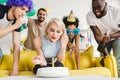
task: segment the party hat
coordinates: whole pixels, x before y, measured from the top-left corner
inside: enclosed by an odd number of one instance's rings
[[[45,8],[45,9],[47,12],[48,14],[51,10],[51,8]]]
[[[72,9],[67,19],[68,22],[75,22],[76,21],[75,17],[73,13],[73,11]]]

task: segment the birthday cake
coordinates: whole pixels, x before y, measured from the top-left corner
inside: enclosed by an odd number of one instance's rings
[[[69,71],[67,67],[43,67],[45,68],[40,68],[37,70],[37,74],[35,75],[42,77],[61,77],[68,76],[69,75]]]

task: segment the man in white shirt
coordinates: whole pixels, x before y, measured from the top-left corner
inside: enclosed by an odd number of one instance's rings
[[[24,17],[25,16],[27,12],[31,11],[33,8],[33,1],[31,0],[7,0],[6,5],[4,5],[0,4],[0,43],[0,48],[2,48],[5,52],[5,49],[10,49],[8,48],[10,47],[5,48],[5,46],[4,46],[7,41],[9,47],[10,45],[11,41],[13,44],[13,66],[12,70],[10,74],[11,76],[15,76],[18,75],[18,64],[20,56],[20,33],[25,22]],[[7,34],[9,33],[12,32],[12,35],[8,35]],[[6,37],[3,38],[5,39],[1,38],[2,37],[4,36]],[[6,36],[5,35],[7,35],[8,36]]]
[[[106,46],[102,52],[104,55],[104,57],[108,54],[110,53],[111,49],[113,49],[113,53],[116,58],[118,66],[118,74],[120,78],[120,47],[119,49],[120,45],[120,10],[110,6],[107,6],[107,2],[104,0],[92,0],[92,9],[89,13],[88,11],[87,18],[88,25],[90,25],[90,27],[94,35],[95,39],[96,40],[98,44],[102,41],[104,41],[106,44]],[[109,31],[110,31],[109,35],[104,35]]]

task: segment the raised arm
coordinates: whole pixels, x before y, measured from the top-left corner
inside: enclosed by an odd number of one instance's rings
[[[20,19],[16,20],[15,24],[7,26],[3,28],[0,28],[0,38],[6,35],[14,30],[18,28],[24,23],[25,23],[25,22],[24,18],[18,18]]]
[[[68,37],[66,33],[66,30],[64,30],[62,35],[60,41],[61,46],[57,56],[58,61],[61,62],[63,61],[65,57],[66,49],[68,42]]]

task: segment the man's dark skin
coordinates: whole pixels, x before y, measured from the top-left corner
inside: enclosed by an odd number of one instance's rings
[[[120,37],[120,31],[117,32],[112,34],[107,35],[103,35],[97,26],[93,26],[91,25],[90,27],[94,35],[96,42],[97,40],[98,45],[102,40],[106,43],[107,43],[112,39]],[[106,4],[105,0],[92,0],[92,10],[94,14],[97,18],[101,18],[105,16],[107,12],[107,2]],[[104,58],[108,53],[107,48],[105,48],[102,53],[104,54]],[[119,26],[120,28],[120,24],[118,24]]]

